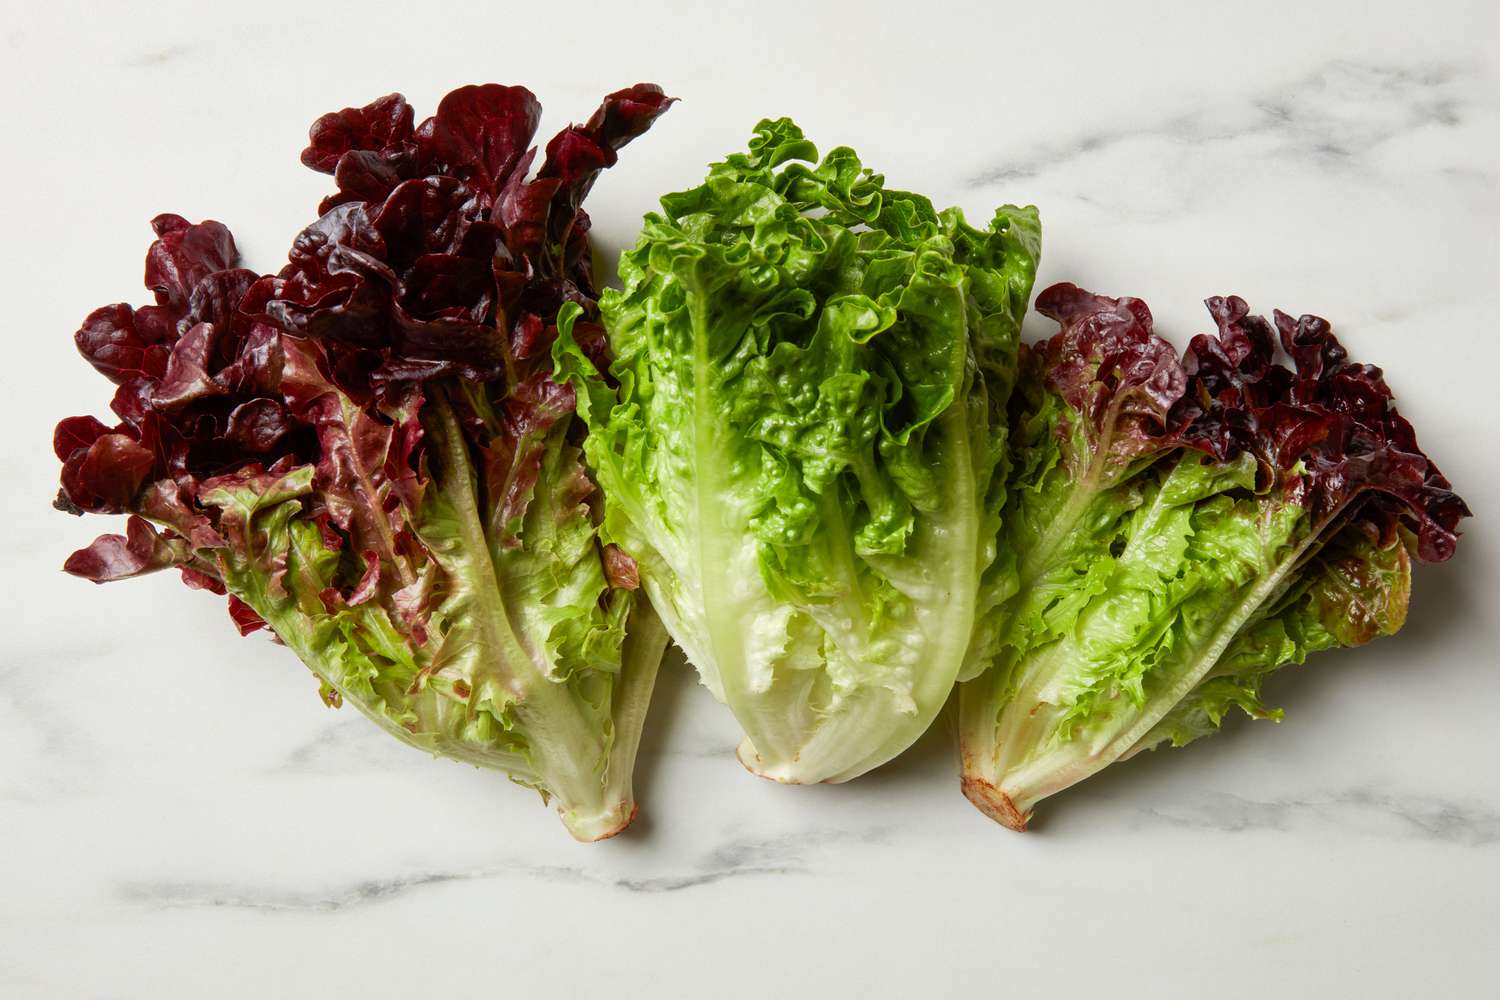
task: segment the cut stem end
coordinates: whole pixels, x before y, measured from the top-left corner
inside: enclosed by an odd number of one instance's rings
[[[1017,832],[1024,832],[1027,828],[1028,816],[1021,813],[1009,796],[987,780],[966,775],[961,778],[961,788],[966,798],[983,813],[1004,827]]]
[[[755,750],[747,738],[736,749],[736,758],[746,770],[757,776],[783,784],[798,785],[808,783],[791,768],[788,764],[768,765]]]
[[[559,811],[564,824],[577,841],[588,843],[609,839],[623,832],[638,815],[638,805],[632,800],[622,800],[613,808],[602,812],[582,813],[576,810]]]

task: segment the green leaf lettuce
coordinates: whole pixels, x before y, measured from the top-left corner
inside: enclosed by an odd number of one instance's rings
[[[1014,379],[1019,330],[1034,278],[1040,235],[1035,209],[1003,206],[984,230],[917,195],[889,189],[846,147],[822,157],[789,120],[760,123],[748,149],[712,166],[703,185],[665,197],[619,265],[624,290],[604,292],[599,303],[615,361],[601,372],[579,346],[574,316],[563,316],[555,361],[578,391],[578,412],[589,425],[586,456],[606,495],[604,533],[637,561],[642,586],[712,693],[729,706],[746,733],[739,759],[758,774],[790,783],[846,780],[888,761],[923,733],[959,676],[979,668],[974,631],[1013,585],[1008,562],[996,558],[995,540],[1005,488],[1005,405]]]
[[[1037,309],[1063,325],[1057,336],[1026,351],[1012,410],[1013,481],[1000,542],[1016,559],[1018,589],[995,615],[995,663],[960,689],[960,728],[964,791],[980,809],[1007,826],[1023,830],[1037,802],[1124,758],[1167,741],[1178,747],[1215,730],[1233,707],[1255,717],[1280,718],[1260,699],[1264,677],[1321,649],[1359,644],[1401,628],[1410,594],[1410,554],[1437,561],[1452,555],[1457,521],[1468,513],[1397,412],[1378,368],[1351,363],[1324,321],[1276,313],[1276,330],[1235,298],[1209,300],[1219,336],[1197,336],[1183,359],[1151,331],[1151,314],[1138,299],[1112,299],[1060,284],[1039,295]],[[1276,362],[1277,335],[1294,368]]]

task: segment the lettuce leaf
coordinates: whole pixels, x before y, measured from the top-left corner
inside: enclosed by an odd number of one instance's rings
[[[1183,359],[1152,332],[1150,311],[1138,299],[1113,299],[1058,284],[1038,297],[1037,309],[1062,324],[1058,335],[1026,352],[1012,414],[1013,480],[1000,543],[1016,556],[1019,589],[998,612],[993,666],[959,692],[964,792],[979,808],[1010,828],[1023,829],[1036,803],[1112,763],[1167,741],[1178,747],[1215,730],[1232,707],[1258,718],[1280,718],[1260,700],[1266,675],[1323,648],[1357,645],[1401,628],[1410,596],[1410,555],[1434,562],[1452,556],[1458,521],[1469,513],[1396,411],[1379,368],[1351,362],[1323,319],[1275,313],[1275,329],[1235,297],[1208,300],[1219,335],[1195,337]],[[1277,341],[1294,364],[1277,362]]]
[[[561,320],[555,361],[579,392],[578,411],[589,426],[586,455],[605,491],[605,536],[635,559],[645,591],[713,694],[730,707],[747,735],[738,756],[755,773],[789,783],[846,780],[888,761],[924,732],[962,671],[976,668],[974,629],[1011,587],[1009,565],[996,558],[995,539],[1005,486],[1005,406],[1013,381],[1020,324],[1033,284],[1039,244],[1036,210],[1003,206],[984,230],[969,226],[956,208],[938,212],[925,197],[887,188],[847,147],[821,158],[792,121],[760,122],[747,150],[712,166],[702,186],[666,196],[620,264],[623,291],[605,291],[600,306],[615,361],[601,367],[583,346],[597,333],[576,310]]]
[[[114,428],[87,416],[64,420],[54,438],[63,469],[59,506],[72,512],[131,513],[126,536],[106,535],[68,560],[67,571],[100,583],[176,565],[190,586],[226,594],[241,633],[267,627],[309,667],[328,705],[352,704],[393,736],[430,752],[502,771],[555,802],[565,824],[582,841],[613,836],[635,817],[632,768],[666,633],[640,593],[629,560],[599,541],[596,488],[585,471],[572,389],[551,379],[553,320],[564,301],[597,316],[582,199],[598,174],[671,103],[656,86],[641,85],[609,95],[592,118],[555,136],[538,171],[529,176],[539,105],[525,88],[490,85],[457,89],[420,126],[400,94],[322,117],[313,127],[304,163],[333,174],[339,187],[293,244],[286,267],[274,277],[237,269],[234,241],[222,224],[162,216],[146,264],[155,305],[106,307],[90,316],[76,338],[82,354],[117,385]]]

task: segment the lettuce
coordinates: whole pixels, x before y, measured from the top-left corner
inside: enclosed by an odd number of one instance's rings
[[[63,465],[60,507],[71,512],[130,513],[125,535],[106,535],[68,560],[67,571],[99,583],[175,566],[190,586],[229,595],[231,615],[243,633],[267,626],[316,676],[329,706],[351,703],[392,735],[423,750],[506,772],[554,801],[568,829],[583,841],[612,836],[633,819],[632,767],[666,634],[638,591],[633,564],[596,537],[596,489],[583,467],[572,389],[551,379],[552,321],[562,303],[595,314],[584,196],[601,170],[670,104],[658,87],[642,85],[610,95],[591,119],[552,138],[536,175],[529,175],[540,106],[525,88],[490,85],[457,89],[419,126],[400,94],[322,117],[314,126],[303,163],[334,175],[338,188],[292,245],[288,265],[273,277],[238,268],[234,240],[222,225],[161,215],[146,266],[155,305],[106,307],[91,314],[75,338],[82,354],[116,385],[114,427],[87,416],[62,421],[53,442]]]
[[[1018,336],[1038,261],[1039,226],[1034,208],[1001,207],[985,230],[969,226],[956,208],[938,212],[925,197],[885,188],[849,148],[836,148],[822,159],[792,121],[762,121],[746,151],[714,164],[700,187],[666,196],[620,264],[623,291],[605,291],[599,303],[615,361],[605,370],[584,346],[599,333],[576,309],[562,316],[555,361],[578,391],[578,411],[590,428],[585,453],[605,493],[605,536],[634,557],[644,589],[712,693],[731,708],[746,734],[739,760],[757,774],[791,783],[846,780],[888,761],[923,733],[963,671],[978,669],[973,632],[1009,588],[1009,564],[996,558],[995,540],[1005,488],[1005,405],[1014,378]]]
[[[1261,701],[1266,675],[1326,648],[1357,645],[1401,628],[1409,600],[1411,558],[1442,561],[1454,553],[1456,524],[1469,510],[1418,446],[1411,426],[1396,412],[1380,369],[1351,362],[1323,319],[1275,313],[1275,329],[1235,297],[1207,300],[1219,336],[1196,336],[1182,359],[1151,331],[1151,314],[1139,299],[1111,299],[1059,284],[1039,296],[1036,309],[1062,324],[1054,337],[1026,352],[1011,412],[1013,475],[1000,544],[1015,557],[1018,588],[996,616],[994,665],[959,690],[963,792],[983,811],[1006,826],[1023,830],[1037,802],[1136,752],[1165,743],[1178,747],[1214,731],[1232,708],[1261,719],[1281,716]],[[1277,336],[1293,367],[1276,360]]]

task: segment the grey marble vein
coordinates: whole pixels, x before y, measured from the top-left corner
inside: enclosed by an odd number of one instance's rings
[[[582,866],[549,865],[512,862],[459,870],[442,870],[382,879],[366,879],[316,892],[283,891],[244,884],[202,881],[134,881],[120,885],[116,896],[124,903],[149,909],[219,908],[274,912],[337,912],[391,899],[425,888],[457,882],[514,879],[596,887],[633,893],[669,893],[733,879],[758,876],[810,874],[809,852],[847,842],[874,843],[884,840],[888,832],[882,827],[857,832],[834,830],[787,834],[776,837],[730,841],[706,853],[691,870],[644,876],[614,875]]]
[[[382,879],[371,879],[315,893],[283,892],[249,885],[195,881],[126,883],[117,894],[123,902],[152,909],[191,908],[239,909],[266,912],[337,912],[397,897],[421,888],[456,882],[489,879],[510,875],[553,881],[581,881],[578,870],[560,867],[516,865],[467,871],[442,871]]]
[[[1454,63],[1421,67],[1336,61],[1280,87],[1223,105],[1171,111],[1155,119],[1131,120],[1118,127],[1087,132],[972,175],[967,182],[972,188],[1029,178],[1138,139],[1153,139],[1188,148],[1256,137],[1271,138],[1283,153],[1308,158],[1325,166],[1342,167],[1394,136],[1428,125],[1450,128],[1461,124],[1477,103],[1468,90],[1479,82],[1471,68]]]
[[[1256,800],[1218,791],[1145,811],[1154,820],[1181,827],[1232,833],[1263,830],[1286,833],[1321,824],[1391,837],[1418,839],[1471,847],[1491,847],[1500,843],[1500,811],[1478,805],[1430,796],[1389,794],[1365,787],[1280,799]]]

